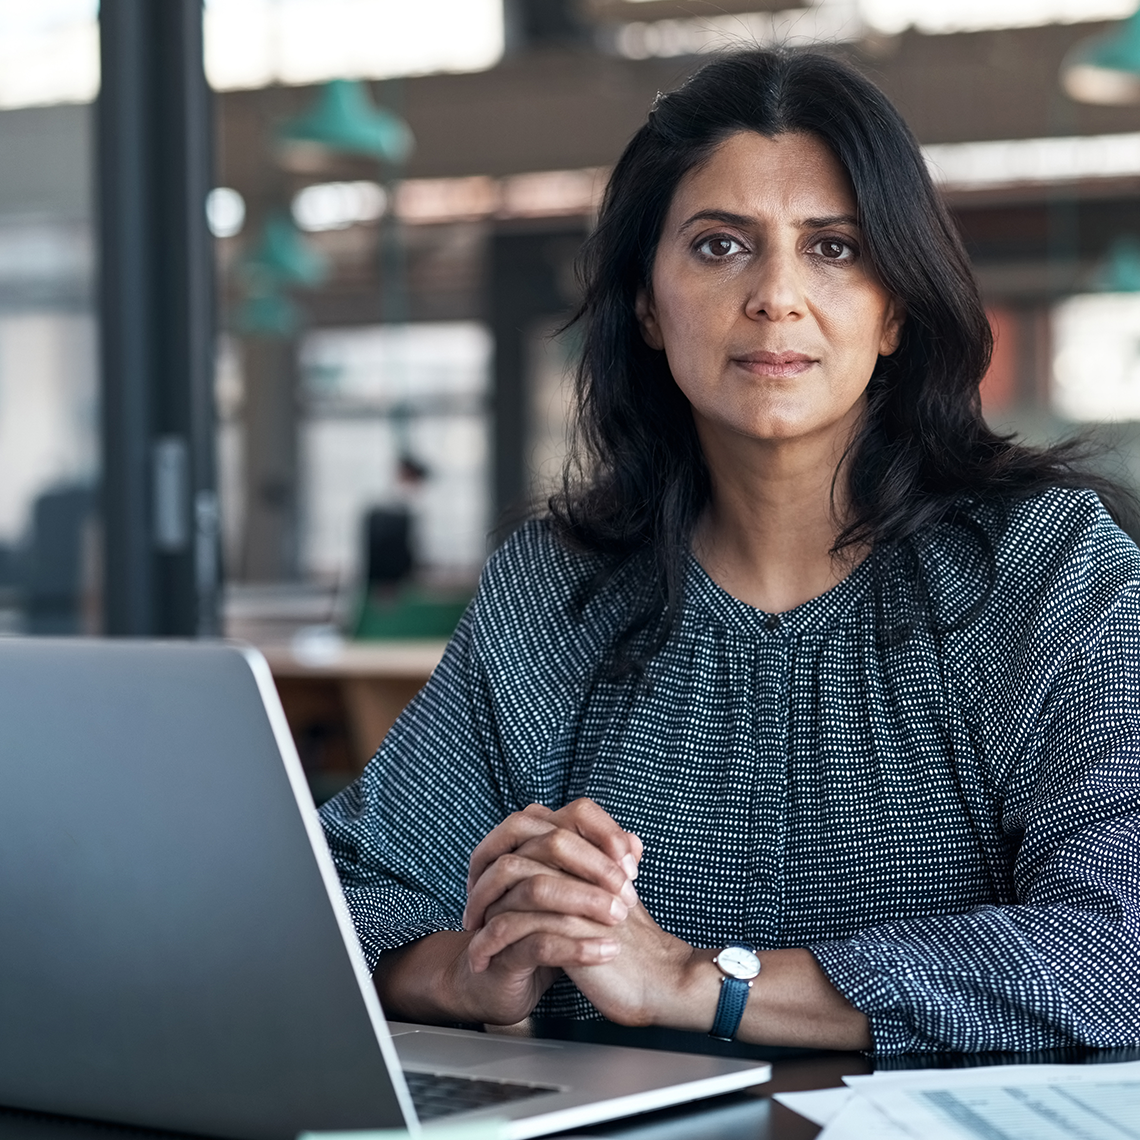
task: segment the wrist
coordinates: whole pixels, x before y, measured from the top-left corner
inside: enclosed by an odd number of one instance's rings
[[[486,974],[477,976],[472,971],[467,952],[468,945],[474,936],[474,932],[464,931],[460,932],[445,932],[448,936],[447,941],[440,940],[441,949],[445,950],[446,956],[436,977],[430,985],[435,991],[432,997],[442,1009],[449,1011],[453,1019],[460,1022],[477,1022],[494,1021],[494,1017],[488,1018],[482,999],[487,980]]]
[[[410,1020],[429,1024],[441,1021],[473,1021],[482,1019],[468,1016],[469,985],[465,985],[460,973],[466,965],[465,949],[471,935],[464,932],[440,931],[382,955],[372,977],[387,1014],[399,1020]]]
[[[654,1021],[654,1025],[707,1034],[712,1025],[719,997],[721,976],[713,962],[716,950],[692,948],[686,945],[684,956],[678,958],[675,971],[667,985],[662,987],[662,1002]]]

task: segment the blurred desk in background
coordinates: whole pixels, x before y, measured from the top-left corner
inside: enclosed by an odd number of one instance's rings
[[[361,772],[406,704],[426,682],[445,651],[446,640],[347,642],[332,638],[259,646],[269,663],[283,706],[317,799],[328,798],[321,792],[334,792]]]

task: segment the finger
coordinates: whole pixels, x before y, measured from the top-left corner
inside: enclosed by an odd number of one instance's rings
[[[526,840],[553,830],[556,825],[530,811],[533,807],[541,809],[542,805],[530,805],[525,811],[513,813],[486,836],[476,847],[470,856],[467,888],[469,892],[488,866],[503,855],[516,849]]]
[[[520,882],[537,875],[551,876],[561,874],[545,862],[527,857],[519,851],[512,851],[501,856],[486,868],[470,889],[463,915],[464,930],[474,930],[483,924],[485,909],[495,903]]]
[[[512,912],[495,915],[472,937],[467,947],[468,959],[474,972],[479,973],[486,969],[492,959],[510,946],[533,935],[554,935],[563,940],[563,947],[568,942],[586,940],[598,942],[615,942],[607,928],[579,917],[540,912]],[[545,960],[529,963],[533,965],[562,965],[560,961]]]
[[[558,827],[525,842],[515,853],[593,884],[619,897],[629,906],[637,905],[637,895],[624,868],[612,860],[587,839],[565,828]]]
[[[639,868],[639,865],[644,853],[644,845],[640,837],[635,833],[631,832],[627,832],[631,844],[633,857]],[[635,868],[635,873],[631,877],[636,878],[637,868]]]
[[[601,889],[571,877],[546,873],[527,877],[517,883],[484,909],[481,919],[483,923],[497,914],[512,910],[555,913],[578,916],[609,926],[617,925],[627,919],[630,908],[620,899]],[[473,930],[478,928],[473,924],[465,928]]]
[[[493,964],[513,972],[545,967],[570,968],[581,966],[601,965],[613,960],[621,951],[621,945],[614,940],[596,939],[573,939],[559,934],[542,932],[528,935],[508,947],[495,958]]]
[[[613,865],[579,837],[565,833],[556,837],[552,833],[549,844],[528,846],[502,856],[486,869],[470,892],[463,914],[464,930],[476,930],[483,924],[489,910],[520,909],[574,913],[610,924],[623,921],[637,901],[636,893],[621,871],[614,872]],[[580,847],[578,854],[610,877],[610,886],[593,885],[587,880],[591,869],[582,865],[582,860],[568,857],[565,850],[569,846]],[[565,866],[557,867],[555,860],[560,860]]]
[[[631,836],[596,802],[583,796],[550,815],[549,821],[574,831],[592,843],[623,868],[628,878],[633,879],[637,873],[637,858]]]
[[[541,834],[551,826],[564,826],[592,842],[619,865],[630,880],[636,877],[640,855],[640,839],[623,830],[604,809],[593,800],[583,796],[555,812],[543,804],[533,803],[520,812],[513,813],[481,841],[470,856],[467,886],[469,891],[489,864],[506,852],[514,850],[529,838]]]

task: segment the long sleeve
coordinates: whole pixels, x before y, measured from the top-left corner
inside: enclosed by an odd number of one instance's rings
[[[884,1053],[941,1050],[1023,1050],[1077,1044],[1104,1048],[1134,1046],[1140,1038],[1140,602],[1135,584],[1122,589],[1096,625],[1074,634],[1069,652],[1050,665],[1052,683],[1041,697],[1041,717],[1006,778],[999,805],[1002,829],[1015,849],[1012,905],[981,905],[967,912],[877,924],[851,937],[810,947],[832,981],[870,1020],[875,1049]],[[1021,696],[1030,707],[1038,702],[1026,684]]]
[[[1104,1047],[1140,1045],[1140,554],[1089,492],[1052,491],[1017,505],[974,512],[992,536],[997,572],[984,611],[960,629],[952,621],[978,599],[986,564],[971,528],[938,527],[922,556],[943,633],[917,626],[902,640],[882,636],[911,622],[914,568],[906,559],[868,558],[834,589],[784,614],[766,615],[722,591],[693,560],[679,621],[642,676],[614,677],[605,665],[639,582],[634,567],[597,589],[597,565],[564,549],[542,523],[524,527],[490,559],[475,600],[430,682],[399,719],[359,782],[323,808],[324,825],[367,959],[439,929],[459,929],[469,851],[508,814],[533,801],[555,807],[588,795],[645,842],[638,895],[662,927],[697,947],[743,939],[761,948],[808,946],[837,987],[870,1019],[876,1051],[1033,1049],[1075,1043]],[[542,998],[540,1014],[590,1018],[599,1014],[565,977]]]
[[[558,808],[570,798],[566,752],[575,738],[583,698],[612,634],[613,618],[582,621],[581,585],[593,572],[590,563],[558,547],[539,523],[522,528],[487,561],[474,599],[426,686],[402,713],[359,779],[321,809],[323,826],[367,962],[372,969],[380,954],[438,930],[461,928],[469,853],[510,813],[538,801]]]
[[[374,968],[380,954],[435,931],[461,928],[467,858],[475,845],[513,808],[504,803],[494,730],[485,681],[473,648],[474,605],[465,616],[428,684],[406,709],[359,780],[322,808],[322,822],[369,968]]]

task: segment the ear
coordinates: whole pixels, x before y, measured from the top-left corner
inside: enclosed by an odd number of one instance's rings
[[[893,297],[890,302],[886,320],[884,324],[878,352],[879,356],[888,356],[893,354],[897,349],[901,340],[901,336],[906,317],[905,307],[901,301]]]
[[[664,344],[657,318],[653,301],[649,289],[643,286],[638,290],[635,302],[635,312],[643,339],[650,348],[660,351],[664,350]]]

